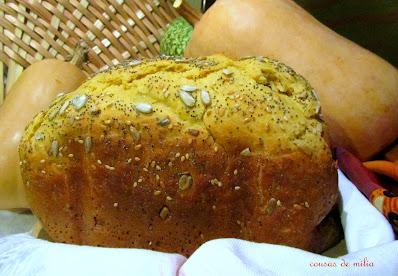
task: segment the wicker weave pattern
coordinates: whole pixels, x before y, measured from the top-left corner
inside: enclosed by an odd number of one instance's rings
[[[190,7],[185,5],[178,10],[174,9],[170,0],[112,0],[90,1],[85,0],[79,1],[57,1],[53,0],[41,1],[23,1],[19,0],[13,1],[0,0],[0,60],[8,65],[14,62],[21,66],[26,67],[36,61],[45,58],[54,58],[65,60],[71,55],[78,41],[82,39],[86,42],[90,49],[88,54],[89,60],[82,68],[89,73],[93,73],[99,69],[113,64],[117,64],[123,60],[138,57],[152,57],[159,54],[159,42],[162,33],[167,24],[180,14],[192,22],[197,17]]]
[[[160,47],[159,43],[162,33],[169,22],[179,15],[184,17],[193,24],[200,19],[200,14],[184,3],[179,9],[173,9],[172,0],[75,0],[70,1],[58,0],[0,0],[0,105],[1,105],[12,85],[26,67],[38,60],[45,58],[56,58],[62,60],[68,60],[72,55],[75,48],[80,41],[85,41],[89,49],[87,62],[81,68],[89,74],[116,64],[126,59],[152,57],[158,55]]]

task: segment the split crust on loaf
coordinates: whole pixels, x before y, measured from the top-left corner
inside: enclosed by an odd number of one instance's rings
[[[53,240],[61,242],[116,247],[138,247],[189,255],[201,244],[210,239],[230,237],[288,245],[319,252],[323,246],[314,235],[317,226],[334,205],[337,197],[337,172],[325,136],[325,126],[320,117],[320,106],[315,93],[307,81],[279,62],[263,57],[252,57],[236,60],[217,55],[199,59],[176,59],[164,58],[142,61],[132,61],[97,74],[75,91],[57,98],[49,108],[37,115],[27,128],[20,145],[21,169],[31,208]]]

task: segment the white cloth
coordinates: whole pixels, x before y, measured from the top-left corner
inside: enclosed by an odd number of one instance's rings
[[[0,239],[0,275],[38,275],[42,276],[53,275],[180,275],[188,276],[195,275],[357,275],[398,275],[398,241],[394,241],[394,235],[391,227],[386,220],[367,200],[343,174],[339,172],[340,207],[348,254],[337,258],[331,258],[297,249],[284,246],[256,243],[235,239],[221,239],[210,241],[202,245],[189,259],[177,254],[170,254],[138,249],[116,249],[60,244],[50,242],[34,238],[27,233],[7,236]]]

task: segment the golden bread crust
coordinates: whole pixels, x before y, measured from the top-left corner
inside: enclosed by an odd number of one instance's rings
[[[121,66],[96,75],[74,92],[61,97],[47,110],[39,114],[27,128],[20,146],[21,168],[32,210],[39,218],[52,239],[62,242],[117,247],[138,247],[190,255],[201,243],[211,239],[226,237],[240,238],[254,241],[284,244],[314,251],[323,250],[322,243],[313,241],[316,228],[335,203],[337,196],[337,176],[335,164],[323,135],[323,124],[319,117],[319,104],[312,89],[304,79],[282,64],[265,58],[250,58],[234,61],[222,56],[212,56],[207,58],[188,60],[159,59]]]

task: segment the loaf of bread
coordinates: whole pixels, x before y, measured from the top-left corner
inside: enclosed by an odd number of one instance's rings
[[[144,61],[132,61],[96,75],[75,91],[58,98],[49,108],[36,116],[26,129],[19,148],[22,174],[30,206],[52,239],[59,242],[102,246],[145,248],[188,255],[204,242],[217,238],[239,238],[253,241],[283,244],[318,252],[326,246],[319,237],[317,227],[337,201],[337,172],[325,135],[325,126],[320,117],[320,106],[315,93],[306,80],[281,63],[261,57],[232,60],[221,55],[195,59],[176,59],[162,58]]]

